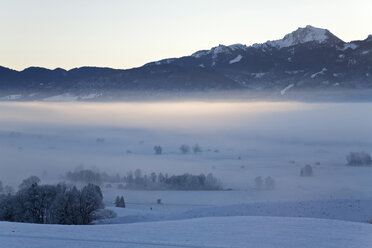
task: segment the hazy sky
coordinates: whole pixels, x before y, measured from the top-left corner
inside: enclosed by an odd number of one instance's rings
[[[30,66],[40,66],[50,68],[62,67],[67,69],[83,66],[104,66],[118,68],[128,68],[140,66],[148,62],[165,58],[189,55],[197,50],[208,49],[219,44],[228,44],[240,43],[249,45],[279,38],[301,26],[311,25],[328,29],[340,38],[346,41],[366,38],[372,31],[372,0],[259,0],[143,0],[1,0],[0,15],[0,65],[20,70]]]

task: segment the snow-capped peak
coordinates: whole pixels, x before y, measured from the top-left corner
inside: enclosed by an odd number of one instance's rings
[[[286,35],[285,35],[283,39],[271,41],[266,41],[268,42],[264,43],[272,47],[281,48],[288,47],[309,42],[315,42],[319,44],[325,43],[326,42],[332,39],[333,40],[339,40],[338,38],[331,33],[326,29],[317,28],[309,25],[307,25],[307,26],[303,28],[299,28],[295,31]]]

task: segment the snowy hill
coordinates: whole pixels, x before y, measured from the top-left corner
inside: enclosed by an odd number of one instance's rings
[[[82,248],[87,247],[91,248],[140,247],[216,247],[290,248],[300,247],[307,248],[320,247],[324,248],[337,247],[359,248],[364,247],[372,247],[372,225],[342,221],[298,218],[256,217],[222,217],[218,218],[205,218],[177,221],[170,221],[124,225],[69,226],[24,224],[0,222],[0,247],[15,248],[27,248],[59,247]]]

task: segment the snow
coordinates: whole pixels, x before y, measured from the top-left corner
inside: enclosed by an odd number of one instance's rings
[[[85,100],[89,99],[93,99],[101,95],[102,94],[96,93],[90,93],[90,94],[78,96],[81,98],[79,99]]]
[[[149,64],[161,65],[168,64],[169,64],[176,60],[175,58],[171,58],[169,59],[165,59],[158,61],[150,63]]]
[[[63,94],[49,97],[42,99],[47,102],[49,101],[50,102],[61,102],[76,101],[78,98],[78,96],[67,93],[65,94]]]
[[[211,48],[213,49],[207,50],[201,50],[194,53],[191,56],[195,58],[200,58],[204,56],[211,55],[213,59],[216,59],[218,55],[222,53],[227,54],[231,54],[232,51],[242,50],[246,50],[244,49],[248,48],[244,45],[240,44],[235,44],[227,46],[223,45],[219,44],[221,45]]]
[[[102,95],[100,94],[102,93],[92,93],[81,95],[74,95],[69,93],[65,93],[67,94],[63,94],[49,97],[43,99],[43,101],[50,102],[72,102],[80,100],[88,100],[96,98]]]
[[[291,84],[289,85],[282,90],[280,91],[281,95],[285,95],[288,90],[295,86],[294,84]]]
[[[200,50],[202,51],[198,51],[192,54],[191,56],[195,58],[199,58],[208,54],[209,51],[207,50]]]
[[[327,68],[323,68],[322,70],[311,75],[310,77],[313,79],[321,75],[324,75],[327,70]]]
[[[208,218],[204,219],[150,224],[141,224],[114,226],[98,226],[90,227],[85,230],[80,227],[73,227],[43,226],[25,225],[21,227],[10,223],[5,228],[1,225],[1,239],[0,244],[4,247],[20,247],[26,243],[28,247],[48,247],[52,241],[55,247],[101,247],[170,247],[245,247],[248,243],[254,247],[294,247],[306,245],[310,247],[351,247],[361,247],[371,241],[367,232],[371,230],[367,225],[353,225],[346,223],[329,221],[325,222],[308,219],[303,220],[270,218],[264,219],[259,217],[249,218],[236,218]],[[320,240],[309,242],[313,235],[321,236]],[[10,232],[10,229],[18,229],[15,233]],[[188,232],[176,232],[181,229]],[[288,238],[279,237],[285,234]],[[332,232],[325,232],[331,228]],[[333,241],[335,246],[330,246]]]
[[[24,178],[24,174],[39,173],[46,170],[51,178],[59,176],[78,165],[123,175],[129,170],[140,168],[144,173],[159,172],[177,174],[188,172],[194,174],[211,172],[224,183],[224,187],[233,190],[215,191],[135,191],[112,188],[103,188],[105,205],[118,213],[118,217],[89,226],[58,226],[0,222],[0,247],[20,248],[29,247],[206,247],[370,247],[372,226],[366,223],[372,219],[371,168],[354,168],[345,165],[345,155],[352,151],[365,151],[371,153],[371,116],[364,114],[372,111],[371,103],[346,103],[312,104],[275,102],[269,103],[204,103],[200,102],[170,103],[15,103],[1,103],[0,144],[2,168],[5,174],[3,182],[8,185],[10,178],[17,182]],[[275,190],[256,190],[254,184],[255,176],[272,176],[276,182]],[[203,153],[182,155],[177,148],[183,143],[191,145],[198,141],[204,149]],[[311,164],[314,170],[314,176],[309,178],[299,177],[300,169],[306,164]],[[124,195],[128,208],[122,209],[113,207],[113,201],[117,195]],[[153,145],[162,145],[165,153],[160,156],[153,155]],[[97,137],[105,138],[104,144],[95,143]],[[163,205],[156,205],[157,198],[162,198]],[[13,118],[15,111],[22,119]],[[124,153],[129,148],[133,154]]]
[[[227,46],[233,51],[238,50],[245,50],[247,48],[246,45],[240,44],[235,44]]]
[[[241,203],[233,205],[223,205],[227,203],[219,205],[198,205],[187,203],[181,204],[182,200],[177,204],[166,203],[161,205],[151,204],[127,204],[127,208],[123,209],[121,208],[110,207],[108,208],[118,213],[118,217],[97,222],[99,224],[123,224],[141,222],[148,222],[172,220],[180,220],[196,218],[238,216],[260,216],[283,217],[299,217],[340,220],[365,223],[372,221],[372,214],[370,210],[372,206],[372,200],[348,199],[328,199],[326,200],[288,201],[267,201],[247,203]],[[170,200],[170,195],[160,198],[174,202],[176,199]],[[183,197],[186,195],[180,192],[179,196]],[[209,204],[214,204],[212,200]],[[193,195],[197,197],[198,193]],[[222,193],[219,197],[223,197]],[[191,203],[194,200],[190,199]]]
[[[172,217],[176,219],[185,219],[207,217],[240,216],[259,216],[294,217],[301,217],[327,219],[332,219],[349,221],[367,223],[372,220],[372,214],[370,210],[372,206],[372,200],[333,199],[331,200],[297,201],[295,202],[262,202],[233,205],[210,207],[195,209],[186,212]]]
[[[339,50],[344,51],[348,49],[350,49],[354,50],[358,48],[358,45],[354,43],[350,42],[350,43],[343,44],[345,45],[343,47],[338,49]]]
[[[257,79],[259,79],[265,76],[267,73],[263,72],[259,73],[251,73],[251,77],[252,76]]]
[[[12,94],[14,95],[3,96],[5,97],[0,97],[0,100],[16,100],[21,98],[23,96],[18,94]]]
[[[23,224],[0,222],[0,247],[15,248],[71,247],[70,248],[98,247],[102,248],[131,247],[191,247],[195,248],[202,247],[206,248],[211,247],[217,248],[228,247],[292,248],[299,247],[307,248],[320,247],[324,248],[331,247],[345,247],[352,248],[369,247],[372,243],[372,225],[340,221],[299,218],[255,217],[221,217],[217,218],[204,218],[176,221],[170,221],[124,225],[67,226]]]
[[[304,70],[295,70],[291,71],[286,71],[284,72],[290,75],[296,75],[296,74],[304,72]]]
[[[370,53],[370,51],[368,50],[366,50],[361,53],[362,55],[366,55]]]
[[[328,39],[327,31],[326,29],[316,28],[312,26],[309,25],[304,28],[300,28],[295,31],[291,33],[286,35],[283,39],[271,41],[267,41],[266,44],[270,46],[275,47],[279,49],[289,47],[296,45],[314,41],[318,43],[319,44],[326,42]]]
[[[233,59],[229,61],[229,64],[232,64],[240,62],[243,57],[243,56],[239,54],[238,56]]]

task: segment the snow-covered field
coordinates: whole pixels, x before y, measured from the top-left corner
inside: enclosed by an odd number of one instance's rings
[[[222,247],[283,248],[313,247],[346,247],[351,248],[372,247],[372,225],[341,221],[319,219],[297,218],[269,217],[213,217],[176,221],[170,221],[114,225],[74,226],[40,225],[9,223],[0,223],[0,246],[10,248],[26,247],[30,248],[49,247],[69,247],[73,248],[90,247],[105,247],[109,248],[122,247],[207,247],[215,248]]]
[[[99,222],[91,226],[50,226],[0,222],[0,247],[215,247],[372,247],[372,225],[367,223],[372,220],[372,167],[354,167],[346,166],[345,156],[352,151],[372,153],[372,111],[372,103],[259,103],[223,102],[155,103],[12,103],[2,102],[0,106],[0,158],[1,180],[6,184],[16,187],[22,179],[33,174],[39,175],[44,183],[60,181],[63,174],[78,167],[124,175],[130,170],[141,169],[144,173],[159,172],[171,174],[192,173],[212,173],[221,180],[225,191],[149,191],[122,190],[115,188],[103,188],[105,206],[117,212],[118,217]],[[274,190],[256,190],[254,180],[258,176],[275,178]],[[183,144],[193,145],[197,143],[202,147],[203,152],[199,154],[181,154],[179,147]],[[117,195],[124,195],[127,205],[125,209],[113,207],[113,202]],[[313,177],[300,177],[300,169],[308,163],[314,170]],[[163,147],[163,155],[155,155],[153,149],[156,144]],[[162,199],[163,205],[156,204],[157,199]]]

